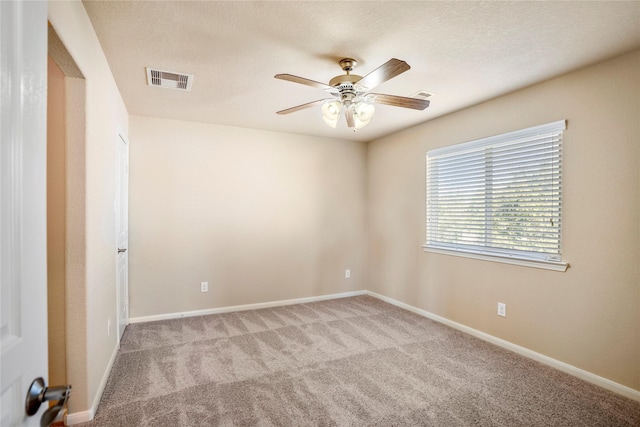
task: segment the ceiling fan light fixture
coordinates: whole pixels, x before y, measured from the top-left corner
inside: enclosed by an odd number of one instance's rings
[[[424,99],[430,95],[423,91],[419,92],[420,97],[407,97],[368,92],[370,90],[391,79],[403,73],[411,68],[405,61],[393,58],[363,77],[350,74],[357,62],[350,58],[345,58],[338,63],[346,74],[337,76],[330,80],[328,85],[320,82],[288,74],[275,74],[275,78],[305,85],[320,89],[333,95],[333,99],[321,99],[276,112],[278,114],[287,114],[322,104],[322,116],[324,123],[335,129],[340,116],[344,111],[347,127],[354,130],[367,126],[375,112],[374,103],[418,110],[423,110],[429,106],[429,100]]]
[[[324,122],[329,126],[335,129],[342,109],[342,103],[337,100],[333,101],[325,102],[322,107],[322,117]]]

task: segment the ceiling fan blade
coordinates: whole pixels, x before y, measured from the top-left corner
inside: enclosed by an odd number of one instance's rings
[[[323,83],[301,77],[288,74],[278,74],[273,77],[279,79],[284,80],[309,86],[327,91],[333,93],[338,91],[333,87]]]
[[[287,114],[291,113],[305,109],[310,108],[316,105],[324,103],[326,100],[330,100],[332,98],[328,98],[326,99],[322,99],[314,101],[304,104],[289,108],[289,109],[282,110],[277,112],[277,114]]]
[[[406,62],[398,59],[393,58],[384,64],[371,72],[358,81],[357,84],[369,90],[374,88],[408,70],[411,68]]]
[[[382,94],[371,93],[367,95],[373,96],[373,102],[375,103],[406,108],[409,108],[418,110],[422,110],[426,109],[429,105],[431,101],[424,99],[414,98],[398,96]]]
[[[354,128],[355,126],[355,121],[352,108],[348,108],[346,109],[345,110],[345,115],[348,127],[350,128]]]

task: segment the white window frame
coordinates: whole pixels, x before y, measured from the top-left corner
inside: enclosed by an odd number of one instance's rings
[[[561,236],[562,168],[562,136],[566,126],[566,120],[555,122],[441,148],[427,151],[427,162],[427,239],[423,247],[423,251],[526,266],[565,272],[569,265],[562,258]],[[437,203],[440,193],[433,189],[430,195],[430,188],[434,188],[434,183],[429,181],[431,172],[435,176],[435,165],[430,172],[430,164],[434,165],[440,159],[444,159],[473,152],[482,153],[489,153],[511,144],[515,147],[523,141],[531,141],[542,140],[549,137],[557,138],[554,154],[557,167],[553,167],[557,184],[557,198],[554,212],[558,215],[554,230],[557,230],[557,247],[546,252],[526,251],[510,248],[491,246],[490,236],[496,236],[495,232],[484,235],[482,243],[474,244],[466,242],[461,238],[453,242],[443,238],[434,237],[437,233],[450,231],[445,226],[439,227],[437,220]],[[490,201],[493,193],[484,190],[483,199],[484,214],[480,214],[485,228],[496,217],[492,216]],[[482,158],[481,163],[486,169],[484,173],[485,189],[493,169],[488,154],[477,154]]]

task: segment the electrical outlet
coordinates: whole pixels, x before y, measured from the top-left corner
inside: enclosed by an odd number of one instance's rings
[[[499,316],[506,317],[506,304],[504,303],[498,303],[497,313]]]
[[[201,292],[208,292],[208,282],[201,282]]]
[[[345,278],[349,279],[351,277],[351,273],[350,269],[346,269],[345,272]]]

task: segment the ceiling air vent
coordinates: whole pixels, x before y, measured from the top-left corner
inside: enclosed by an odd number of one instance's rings
[[[153,86],[172,89],[176,89],[186,91],[191,91],[192,83],[194,78],[193,75],[161,70],[153,69],[146,66],[147,78],[147,82],[149,86]]]
[[[412,98],[426,99],[432,96],[433,94],[423,90],[421,90],[410,96]]]

